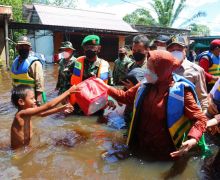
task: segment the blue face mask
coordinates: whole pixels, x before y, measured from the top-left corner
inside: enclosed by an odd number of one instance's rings
[[[156,74],[150,70],[151,69],[146,68],[145,73],[145,75],[144,75],[147,82],[148,83],[155,84],[157,82],[158,78],[157,74]]]

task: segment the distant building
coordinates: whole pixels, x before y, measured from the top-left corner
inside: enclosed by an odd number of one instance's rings
[[[198,54],[204,51],[209,49],[210,42],[215,39],[220,39],[220,36],[194,36],[189,38],[191,39],[189,40],[193,41],[193,42],[190,47],[190,49],[192,49]]]
[[[8,68],[9,68],[9,56],[8,39],[8,26],[9,20],[13,19],[12,18],[12,7],[10,6],[6,6],[0,5],[0,66],[4,66]]]
[[[16,23],[14,22],[10,24],[10,28],[15,29],[28,29],[28,33],[30,38],[32,42],[33,50],[36,52],[44,54],[47,60],[48,61],[52,61],[53,55],[58,52],[61,42],[67,40],[72,42],[73,46],[76,50],[78,56],[82,55],[83,51],[81,45],[82,40],[86,35],[91,34],[96,34],[101,37],[101,41],[102,49],[99,56],[109,61],[112,61],[117,58],[119,46],[125,45],[125,38],[130,35],[139,33],[134,29],[120,18],[115,15],[110,13],[91,11],[79,9],[64,8],[44,5],[34,4],[32,5],[25,5],[23,11],[24,16],[27,20],[28,23]]]

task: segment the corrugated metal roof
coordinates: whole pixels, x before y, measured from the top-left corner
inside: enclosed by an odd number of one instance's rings
[[[100,12],[77,9],[63,8],[58,7],[35,4],[34,5],[35,9],[39,17],[42,24],[47,25],[74,27],[86,28],[101,29],[102,29],[114,31],[137,32],[136,30],[131,27],[128,23],[124,22],[121,18],[116,16],[115,14]]]

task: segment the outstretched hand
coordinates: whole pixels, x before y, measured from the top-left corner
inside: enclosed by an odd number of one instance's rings
[[[191,148],[197,144],[197,140],[193,138],[190,139],[182,143],[182,146],[179,148],[180,149],[174,152],[170,153],[171,157],[179,157],[183,155],[188,152]]]
[[[74,111],[74,107],[69,103],[65,105],[64,104],[63,112],[66,114],[68,114]]]
[[[81,88],[76,85],[74,85],[70,87],[68,91],[69,91],[70,94],[77,93],[75,92],[80,92],[81,89],[79,89]]]

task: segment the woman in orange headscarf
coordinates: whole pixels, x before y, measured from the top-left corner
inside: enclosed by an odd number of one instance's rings
[[[120,102],[125,104],[134,105],[133,113],[133,117],[129,131],[127,143],[133,154],[150,157],[153,157],[159,160],[168,160],[180,156],[185,153],[198,142],[206,128],[206,116],[202,113],[200,108],[197,104],[196,94],[194,92],[194,85],[187,80],[180,76],[172,74],[173,71],[180,66],[179,61],[177,60],[167,51],[156,50],[148,52],[147,65],[145,76],[146,81],[138,84],[132,88],[125,92],[108,86],[108,94]]]

